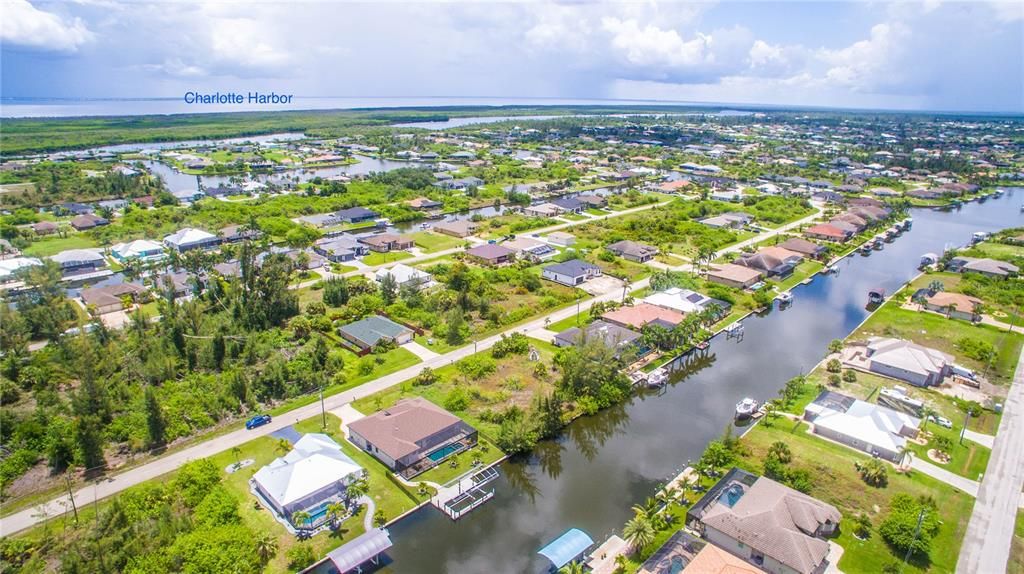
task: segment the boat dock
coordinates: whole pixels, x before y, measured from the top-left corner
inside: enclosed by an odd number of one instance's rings
[[[467,477],[462,478],[452,484],[441,487],[431,499],[431,503],[453,520],[457,520],[494,497],[494,489],[487,490],[483,487],[499,477],[496,467],[492,466],[486,468]]]

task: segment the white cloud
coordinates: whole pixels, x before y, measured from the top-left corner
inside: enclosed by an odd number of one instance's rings
[[[857,90],[869,91],[881,83],[892,83],[894,79],[891,75],[900,73],[891,63],[898,60],[911,34],[910,28],[900,22],[878,24],[872,27],[869,38],[854,43],[847,47],[837,50],[822,50],[819,54],[819,58],[831,66],[826,73],[826,79]]]
[[[684,40],[676,30],[664,30],[651,24],[641,27],[636,20],[622,20],[611,17],[602,19],[602,28],[610,34],[613,52],[630,65],[649,68],[693,66],[714,62],[714,54],[709,50],[713,40],[711,36],[700,34],[689,40]]]
[[[68,21],[53,13],[40,10],[25,0],[4,0],[4,16],[0,21],[0,41],[11,45],[45,51],[73,53],[82,45],[93,40],[94,35],[78,17]]]

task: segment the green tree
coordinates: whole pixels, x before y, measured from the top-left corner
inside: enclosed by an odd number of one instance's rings
[[[636,513],[633,518],[626,523],[623,530],[623,534],[625,538],[632,546],[635,550],[640,551],[652,543],[656,534],[654,527],[649,517],[643,513]]]
[[[148,444],[151,448],[165,443],[166,423],[155,389],[151,386],[147,386],[144,397],[148,436]]]
[[[84,468],[89,469],[99,468],[105,465],[103,449],[102,426],[98,417],[90,416],[83,416],[76,419],[75,432],[75,437],[78,448],[78,459]]]
[[[255,540],[255,549],[258,556],[263,563],[267,563],[276,556],[279,547],[277,538],[269,532],[263,531],[258,534]]]
[[[828,349],[829,353],[838,353],[843,349],[844,345],[843,341],[840,339],[833,339],[829,344]]]
[[[291,513],[290,520],[293,526],[298,529],[302,529],[307,527],[311,517],[310,513],[302,510]]]
[[[398,291],[398,286],[394,276],[390,273],[385,274],[380,282],[380,289],[381,295],[386,305],[390,305],[394,303],[397,297]]]
[[[911,552],[926,555],[930,552],[931,544],[941,525],[934,505],[928,501],[919,501],[904,493],[894,495],[891,500],[889,512],[887,516],[879,526],[878,533],[886,542],[900,552]],[[922,523],[918,531],[918,522],[919,518]]]
[[[302,570],[311,565],[316,561],[316,557],[312,547],[309,543],[300,543],[293,546],[286,551],[286,556],[288,560],[288,567],[297,571]]]
[[[768,452],[768,456],[774,456],[781,462],[784,464],[789,464],[792,459],[792,454],[787,444],[780,441],[776,441],[770,445]]]

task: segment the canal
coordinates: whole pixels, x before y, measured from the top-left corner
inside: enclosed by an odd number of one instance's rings
[[[455,572],[476,573],[533,573],[546,571],[547,563],[535,552],[570,527],[582,528],[598,543],[619,529],[631,515],[630,506],[654,494],[656,486],[678,473],[689,461],[698,458],[709,441],[717,437],[732,423],[734,404],[743,397],[772,398],[787,379],[810,370],[824,355],[830,340],[845,337],[867,317],[866,298],[869,288],[882,285],[890,294],[913,276],[921,254],[968,242],[973,231],[992,231],[1024,224],[1020,194],[1007,193],[1001,198],[971,203],[952,213],[915,209],[913,229],[869,256],[854,255],[839,262],[840,274],[820,277],[794,290],[794,301],[788,308],[745,319],[745,334],[741,341],[720,336],[714,339],[707,359],[687,367],[663,393],[634,397],[629,403],[572,423],[558,439],[542,443],[528,458],[502,463],[495,498],[456,523],[432,507],[425,507],[390,527],[395,544],[387,572],[427,574]]]

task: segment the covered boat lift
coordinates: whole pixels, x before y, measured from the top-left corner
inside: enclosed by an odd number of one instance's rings
[[[594,544],[592,538],[581,530],[573,527],[537,552],[545,557],[553,564],[553,570],[557,570],[569,563],[580,559]]]
[[[393,546],[387,529],[375,528],[363,534],[349,542],[328,553],[327,560],[342,574],[350,572],[362,572],[361,566],[368,564],[378,565],[382,554]]]

